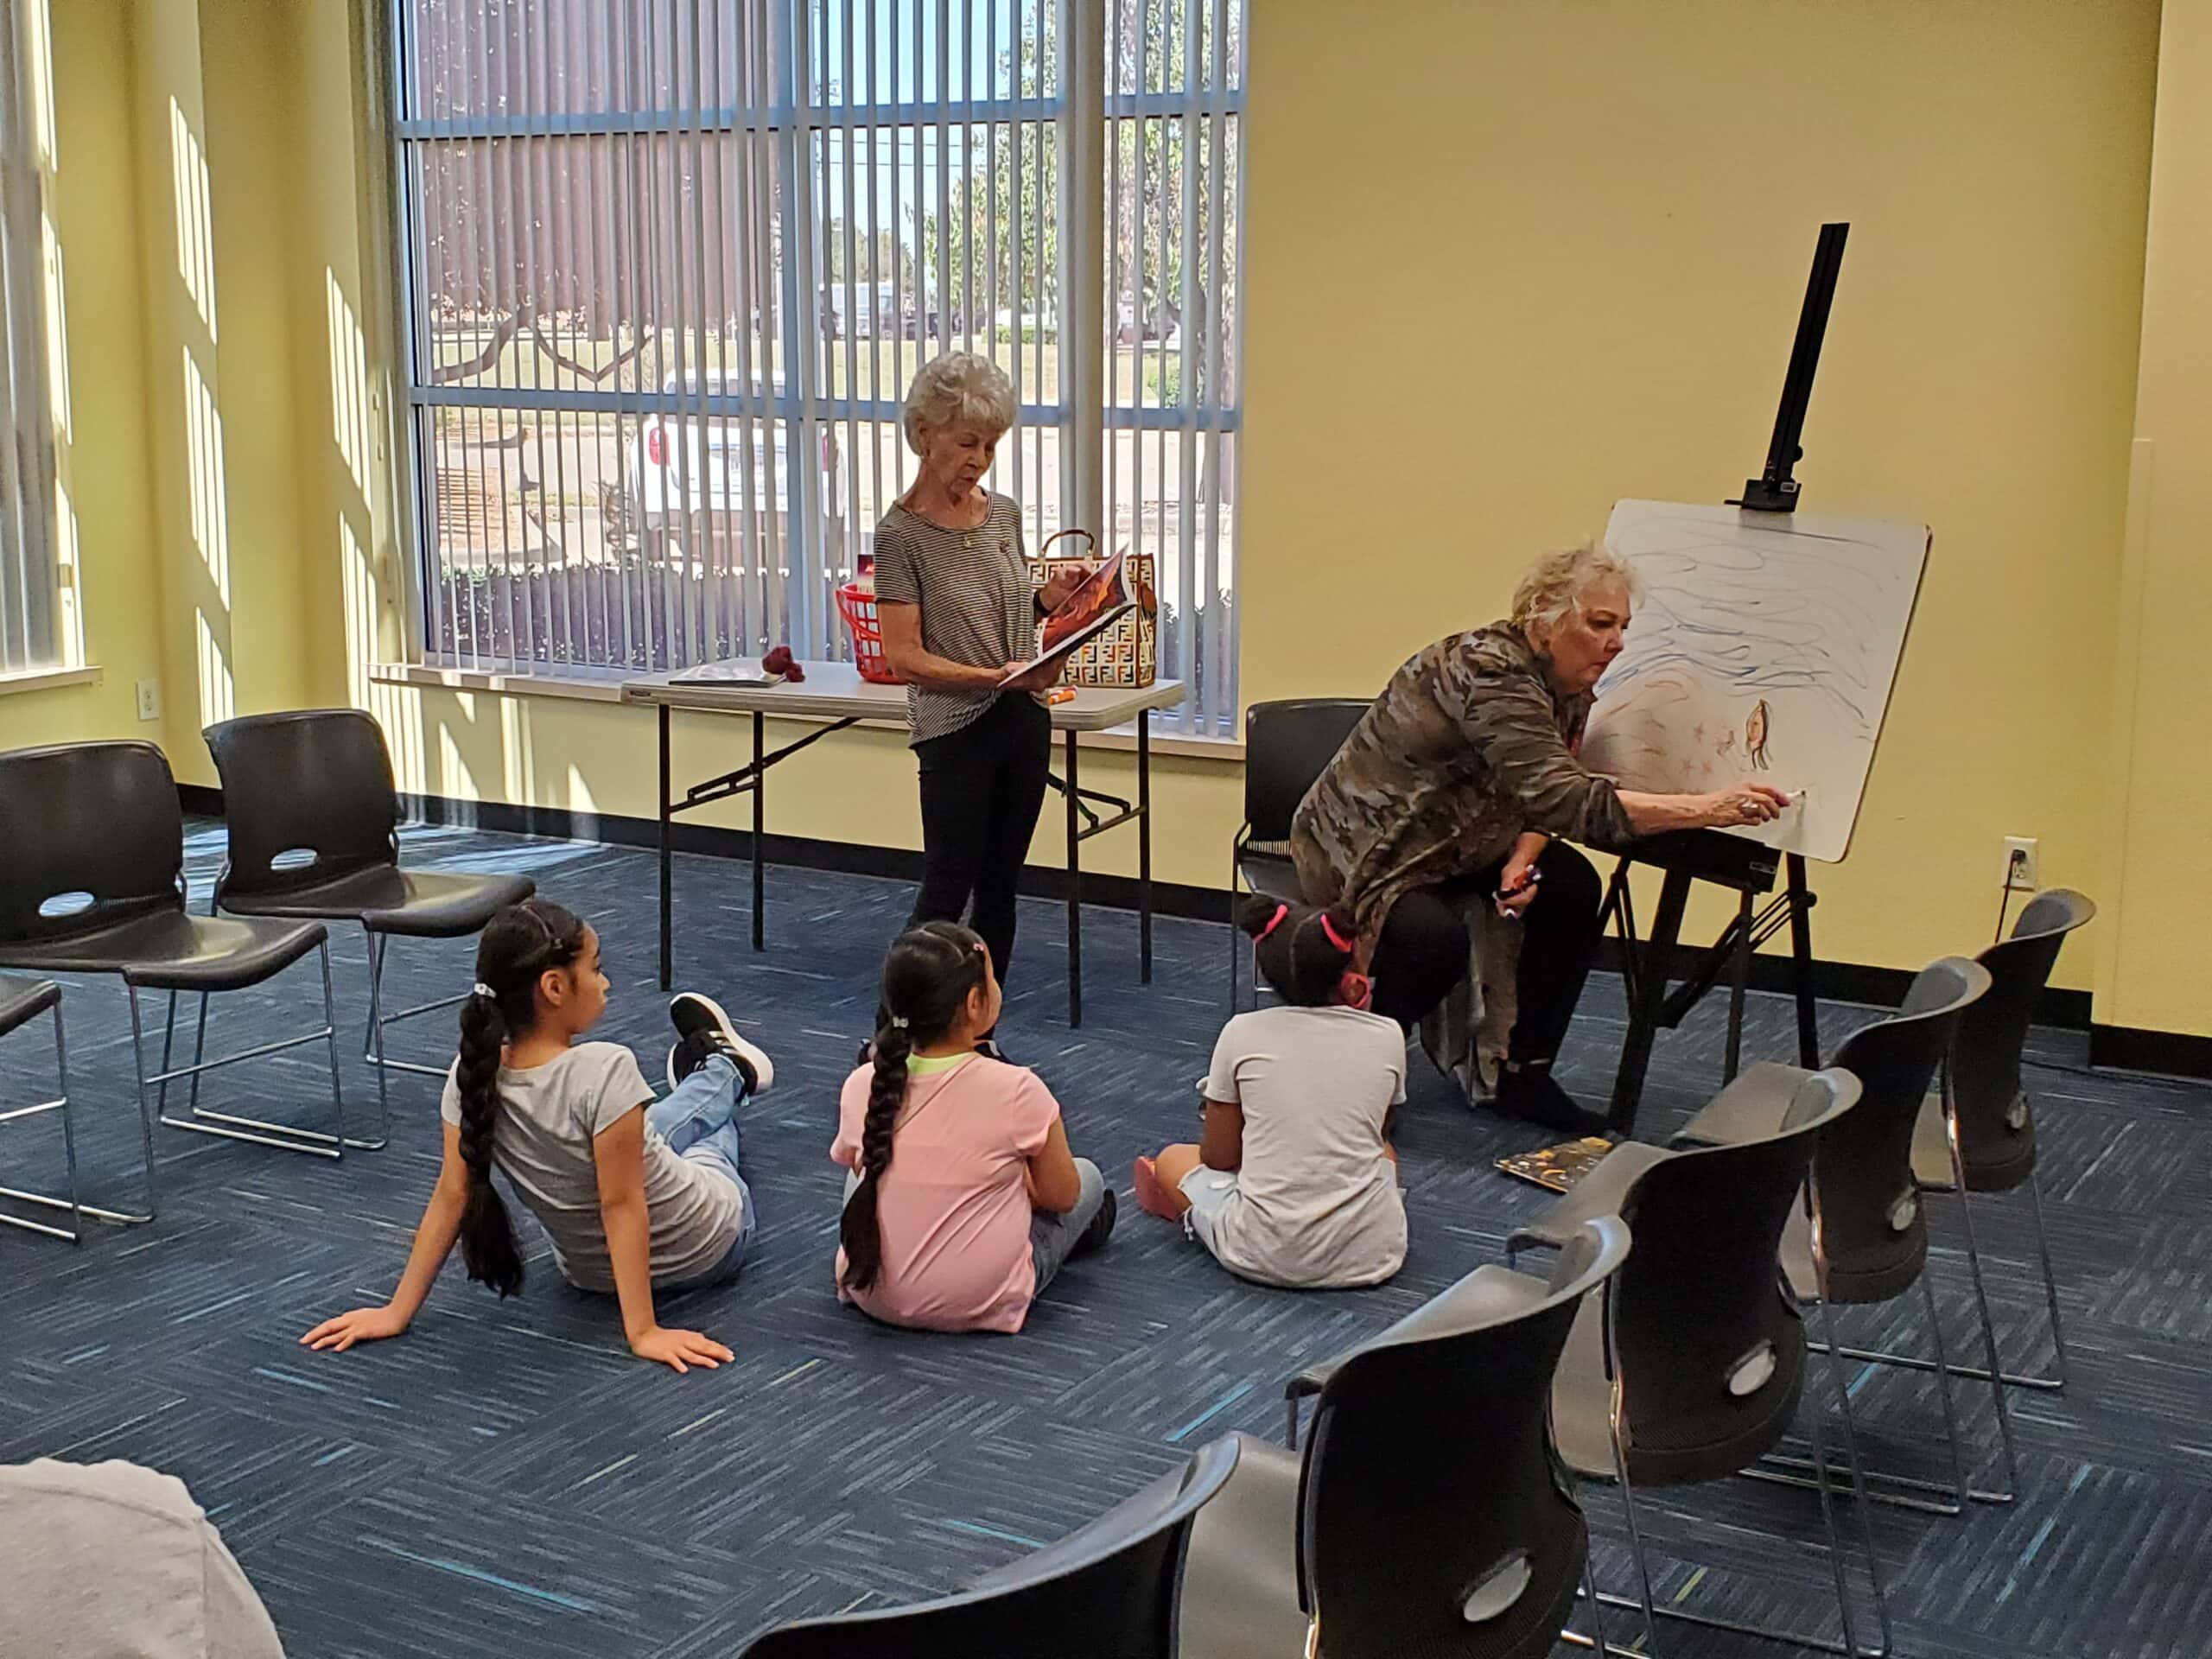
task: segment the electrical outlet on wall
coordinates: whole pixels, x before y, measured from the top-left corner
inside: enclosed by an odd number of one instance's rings
[[[159,681],[154,677],[137,680],[136,688],[137,718],[142,721],[151,721],[161,718]]]
[[[2031,837],[2006,837],[2004,842],[2005,857],[2003,887],[2013,891],[2033,892],[2039,890],[2038,841]]]

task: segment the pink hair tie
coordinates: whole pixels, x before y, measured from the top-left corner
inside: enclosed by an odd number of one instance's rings
[[[1255,937],[1255,944],[1268,938],[1289,912],[1290,907],[1287,904],[1279,902],[1277,911]]]
[[[1354,944],[1339,936],[1325,912],[1321,916],[1322,925],[1326,936],[1337,949],[1348,955],[1354,953]]]

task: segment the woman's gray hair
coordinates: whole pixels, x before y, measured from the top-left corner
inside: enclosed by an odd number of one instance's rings
[[[976,353],[953,353],[939,356],[921,366],[911,385],[903,409],[902,427],[908,445],[918,455],[923,452],[922,431],[966,423],[1001,435],[1014,424],[1020,407],[1007,376],[987,358]]]
[[[1578,548],[1542,553],[1524,572],[1513,594],[1510,622],[1535,644],[1536,630],[1548,639],[1571,611],[1578,607],[1582,594],[1595,583],[1611,579],[1623,582],[1633,598],[1641,587],[1632,567],[1620,555],[1601,544],[1586,543]]]

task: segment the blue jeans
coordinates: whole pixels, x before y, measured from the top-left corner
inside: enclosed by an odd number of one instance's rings
[[[1079,1193],[1073,1209],[1061,1215],[1033,1209],[1031,1236],[1036,1294],[1041,1294],[1064,1263],[1073,1247],[1103,1206],[1105,1192],[1104,1178],[1099,1167],[1090,1160],[1077,1156],[1073,1160],[1079,1176]],[[842,1199],[848,1202],[861,1183],[857,1172],[848,1170]]]
[[[749,1091],[743,1074],[732,1059],[715,1054],[681,1081],[674,1090],[646,1109],[646,1127],[658,1133],[677,1156],[715,1170],[735,1185],[741,1206],[738,1233],[724,1259],[703,1273],[683,1282],[688,1287],[721,1284],[737,1276],[757,1224],[753,1201],[741,1172],[741,1135],[734,1115]]]
[[[1103,1203],[1105,1182],[1099,1167],[1089,1159],[1077,1157],[1073,1160],[1079,1176],[1079,1195],[1073,1208],[1061,1215],[1033,1210],[1031,1233],[1036,1293],[1041,1294],[1060,1268],[1078,1239],[1097,1215]]]

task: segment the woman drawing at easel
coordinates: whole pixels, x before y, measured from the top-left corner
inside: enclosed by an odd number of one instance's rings
[[[908,711],[918,774],[924,849],[923,878],[908,926],[964,918],[985,943],[1000,983],[1008,979],[1015,931],[1015,888],[1047,788],[1052,725],[1041,697],[1060,677],[1058,661],[1020,677],[1001,690],[1000,682],[1033,657],[1038,622],[1068,598],[1086,574],[1075,571],[1039,586],[1025,553],[1020,504],[983,485],[998,443],[1014,423],[1019,407],[1007,377],[982,355],[953,353],[925,364],[913,380],[903,410],[903,433],[919,461],[912,485],[880,519],[874,543],[876,595],[887,664],[908,686]]]

